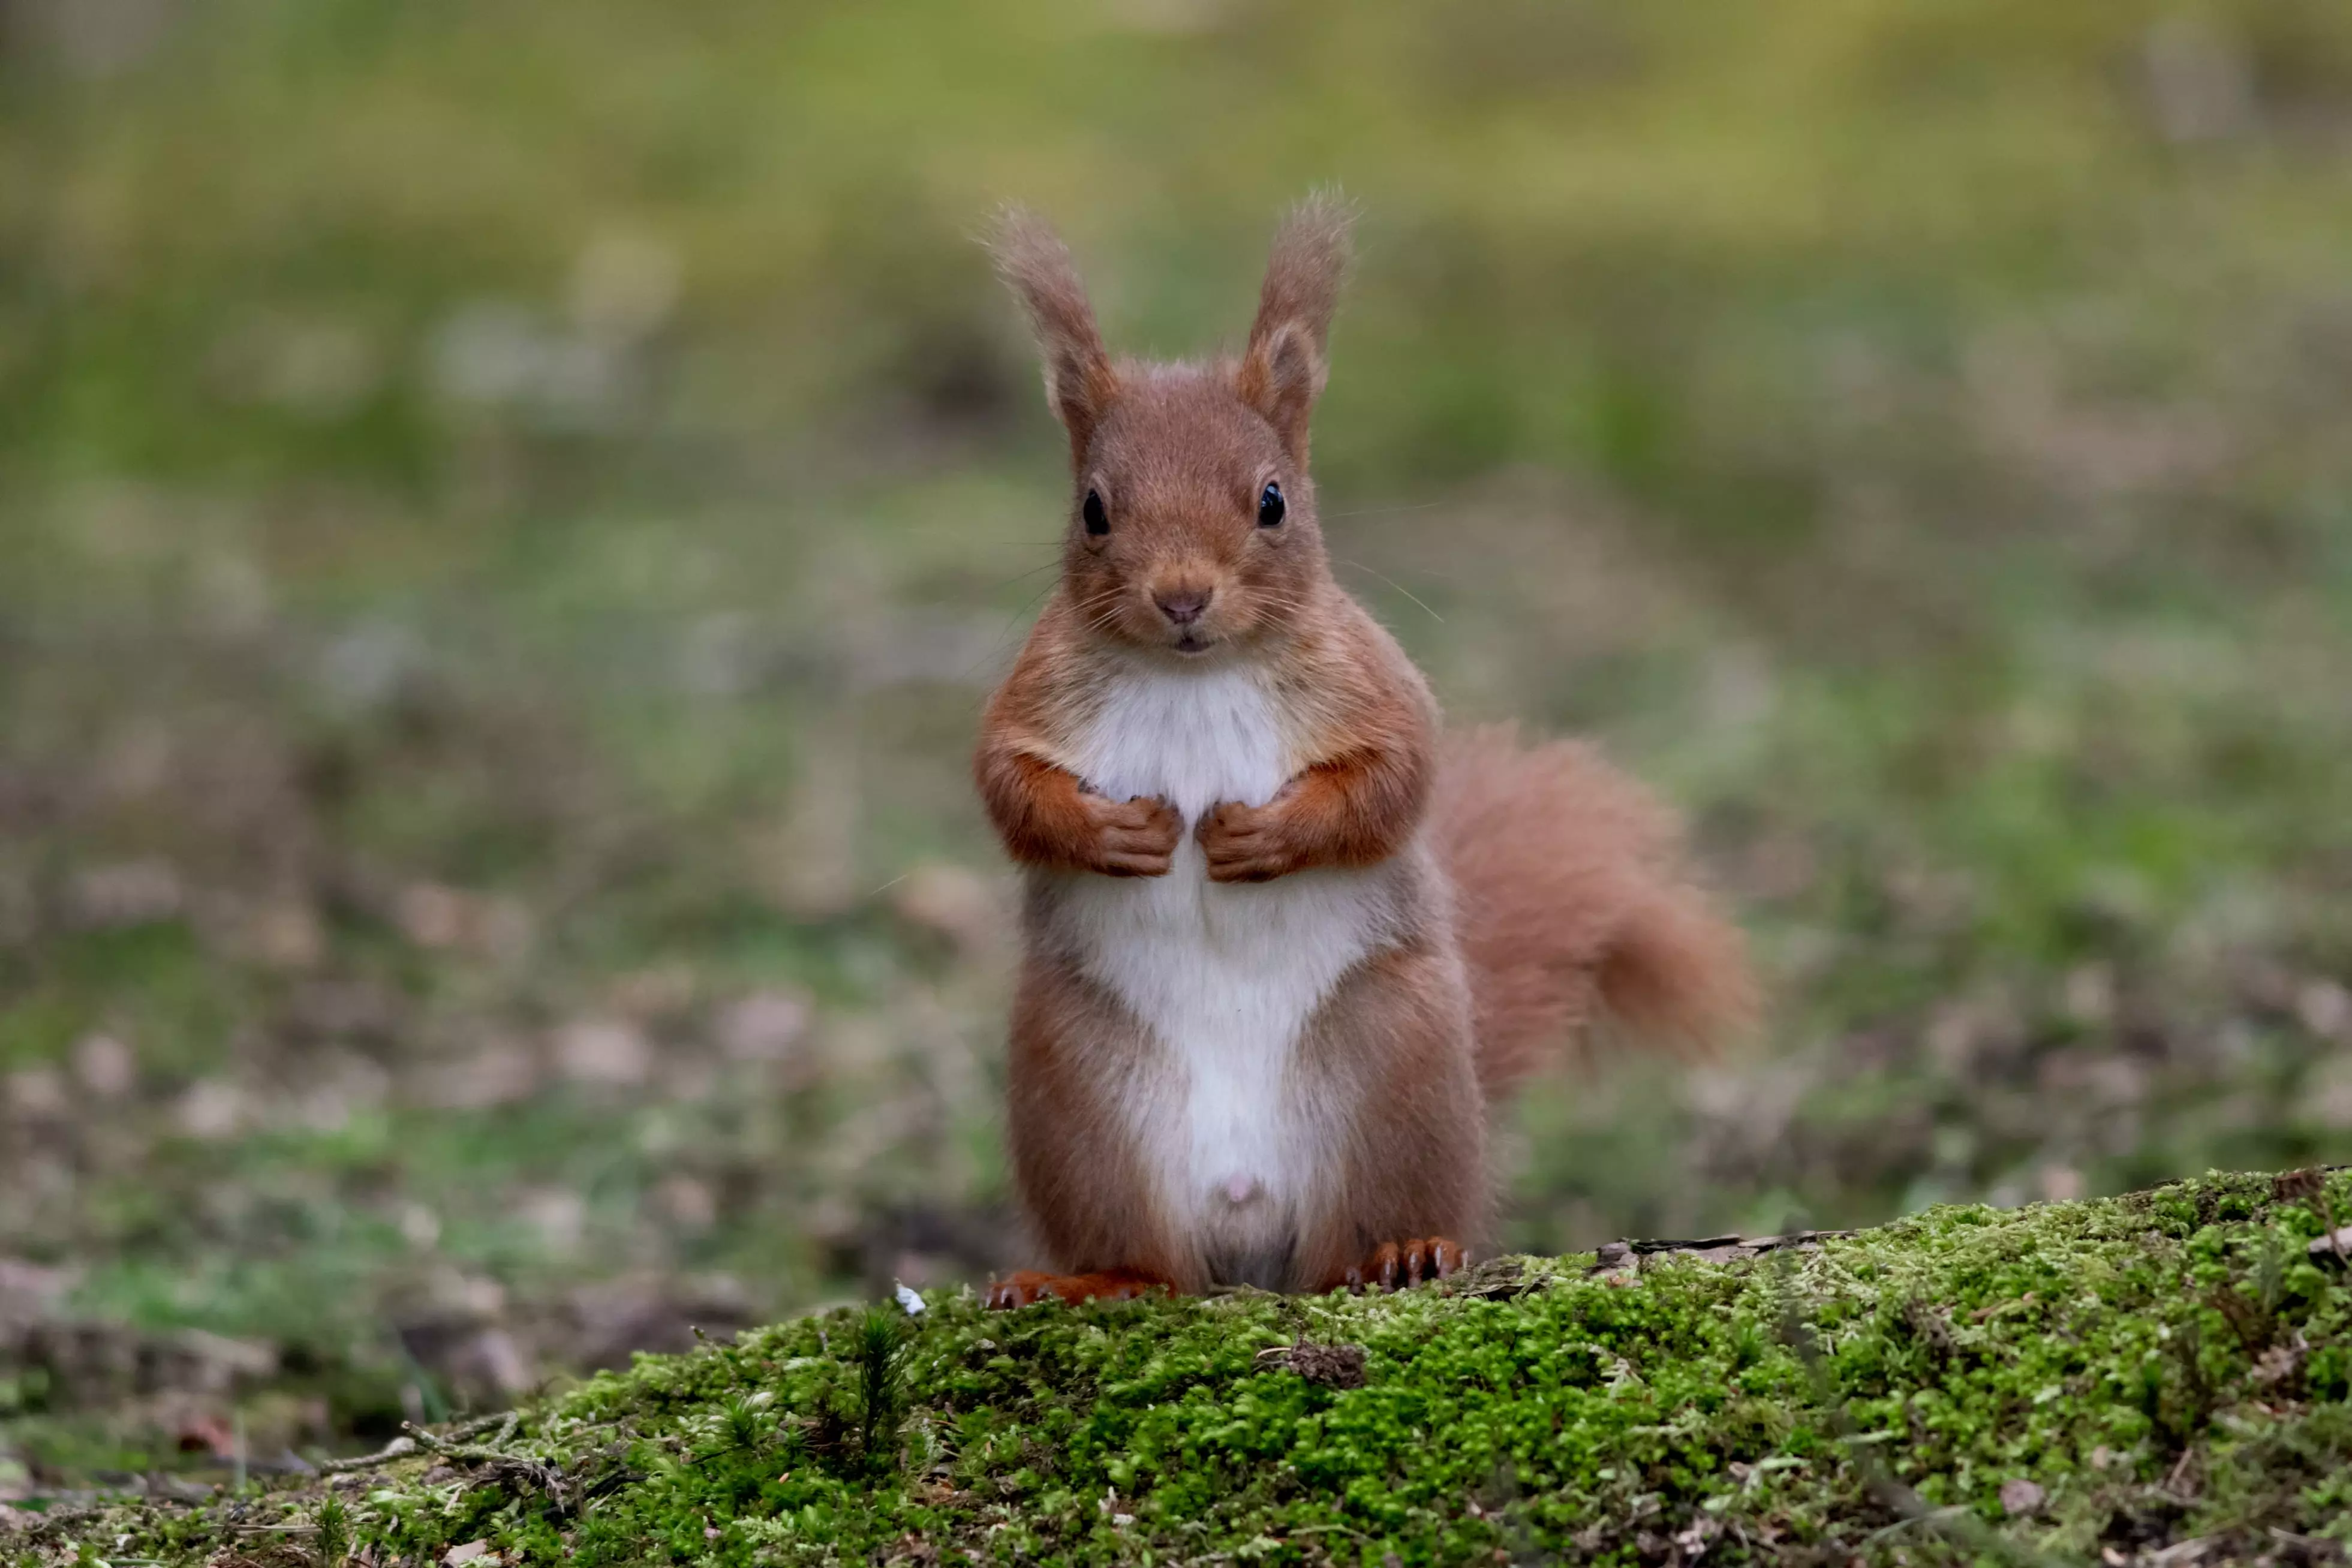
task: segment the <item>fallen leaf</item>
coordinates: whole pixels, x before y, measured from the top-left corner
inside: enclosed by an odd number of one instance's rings
[[[563,1076],[574,1082],[625,1087],[644,1084],[652,1071],[652,1046],[643,1032],[628,1023],[609,1019],[589,1019],[574,1022],[560,1030],[555,1040],[555,1061]]]
[[[24,1116],[45,1118],[62,1116],[68,1110],[71,1102],[63,1078],[52,1069],[29,1067],[9,1074],[5,1082],[5,1097],[12,1109]]]
[[[1306,1381],[1323,1386],[1345,1389],[1362,1387],[1365,1384],[1367,1354],[1364,1346],[1351,1343],[1319,1343],[1303,1341],[1294,1345],[1274,1347],[1259,1352],[1256,1359],[1261,1365],[1291,1371]]]
[[[68,894],[74,916],[85,927],[113,928],[168,919],[179,914],[185,899],[183,885],[175,868],[162,861],[140,861],[89,869],[75,876]]]
[[[127,1093],[136,1085],[137,1061],[130,1047],[114,1035],[101,1032],[83,1037],[73,1048],[73,1070],[86,1090],[100,1099],[116,1099]]]
[[[0,1254],[0,1319],[37,1317],[58,1304],[79,1281],[80,1271],[77,1269],[42,1266]]]
[[[707,1230],[715,1223],[717,1217],[717,1197],[709,1184],[685,1175],[673,1175],[663,1179],[655,1193],[659,1207],[668,1218],[681,1228],[692,1231]]]
[[[2006,1514],[2011,1517],[2029,1515],[2037,1512],[2046,1501],[2046,1493],[2043,1488],[2029,1479],[2016,1478],[2003,1483],[2000,1490],[2000,1499]]]
[[[945,937],[959,950],[969,953],[983,950],[1003,932],[1005,915],[995,889],[984,879],[967,868],[940,862],[916,866],[897,886],[892,903],[896,914],[910,924]]]
[[[812,1017],[808,998],[801,992],[781,989],[757,991],[730,1004],[717,1017],[714,1032],[720,1050],[730,1060],[740,1062],[770,1062],[783,1060],[804,1035]]]
[[[315,967],[325,955],[326,934],[317,914],[307,904],[289,901],[268,904],[253,912],[247,920],[242,937],[248,950],[265,966],[284,970],[302,970]]]
[[[2339,1038],[2352,1023],[2352,992],[2335,981],[2322,979],[2313,981],[2302,988],[2295,998],[2295,1010],[2299,1019],[2313,1034],[2328,1039]]]
[[[434,950],[460,950],[491,957],[512,956],[528,945],[532,935],[529,912],[510,899],[476,894],[438,883],[423,883],[402,889],[395,901],[394,918],[405,936],[416,946]]]
[[[218,1140],[236,1133],[246,1117],[247,1096],[232,1083],[210,1079],[196,1082],[181,1096],[175,1115],[183,1130],[190,1136],[203,1140]]]
[[[512,1200],[512,1210],[537,1232],[542,1244],[553,1252],[563,1253],[576,1249],[583,1239],[587,1216],[586,1202],[576,1193],[562,1188],[526,1189]]]
[[[518,1102],[530,1096],[539,1087],[539,1067],[530,1051],[510,1042],[496,1042],[468,1057],[437,1065],[426,1077],[424,1094],[431,1104],[448,1109],[479,1109]]]
[[[2298,1349],[2286,1345],[2275,1345],[2265,1351],[2257,1360],[2252,1373],[2252,1379],[2257,1385],[2271,1387],[2289,1382],[2301,1371],[2304,1356]]]
[[[2324,1187],[2324,1173],[2318,1169],[2307,1168],[2283,1173],[2274,1176],[2272,1183],[2272,1195],[2274,1200],[2284,1202],[2298,1201],[2319,1195]]]

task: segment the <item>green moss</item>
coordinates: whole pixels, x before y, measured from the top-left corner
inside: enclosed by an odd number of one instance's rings
[[[2219,1175],[2115,1200],[2028,1208],[1942,1207],[1860,1237],[1726,1263],[1659,1258],[1613,1281],[1576,1260],[1490,1264],[1452,1286],[1379,1298],[1226,1297],[987,1313],[968,1291],[941,1296],[901,1334],[849,1308],[603,1375],[531,1410],[489,1450],[400,1459],[325,1500],[317,1485],[194,1508],[124,1507],[53,1528],[25,1556],[55,1564],[101,1541],[123,1556],[191,1563],[268,1524],[294,1542],[327,1534],[415,1564],[482,1539],[516,1562],[753,1563],[878,1560],[946,1551],[990,1561],[1466,1561],[1570,1552],[1627,1561],[1706,1547],[1711,1561],[1882,1553],[1955,1517],[1906,1518],[1906,1509],[1965,1511],[2022,1552],[2136,1552],[2203,1536],[2224,1550],[2290,1535],[2352,1537],[2352,1291],[2308,1255],[2322,1201],[2275,1197],[2268,1178]],[[1362,1386],[1324,1386],[1259,1354],[1306,1338],[1365,1347]],[[2042,1489],[2042,1503],[2012,1515],[2000,1493],[2021,1479]],[[2352,1212],[2352,1180],[2336,1176],[2328,1198]]]

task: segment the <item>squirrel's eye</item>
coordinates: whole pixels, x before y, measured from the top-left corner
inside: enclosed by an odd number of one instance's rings
[[[1086,496],[1082,507],[1082,515],[1087,534],[1098,537],[1106,535],[1110,530],[1105,507],[1097,492],[1090,489]]]
[[[1258,500],[1257,521],[1259,527],[1270,528],[1278,526],[1286,517],[1286,504],[1278,484],[1269,483],[1264,488]]]

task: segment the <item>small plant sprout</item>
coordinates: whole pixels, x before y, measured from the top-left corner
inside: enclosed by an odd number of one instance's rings
[[[906,1396],[905,1376],[906,1315],[887,1306],[868,1308],[862,1321],[858,1341],[857,1436],[859,1459],[869,1474],[878,1474],[897,1469],[898,1431],[903,1419]]]

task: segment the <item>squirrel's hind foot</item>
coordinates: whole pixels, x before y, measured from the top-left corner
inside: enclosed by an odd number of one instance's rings
[[[1380,1244],[1364,1260],[1349,1268],[1325,1284],[1325,1291],[1335,1289],[1391,1291],[1449,1277],[1468,1264],[1468,1253],[1459,1244],[1441,1237]]]
[[[984,1301],[990,1310],[1004,1310],[1030,1305],[1049,1298],[1070,1303],[1098,1300],[1121,1301],[1140,1297],[1154,1289],[1171,1288],[1169,1281],[1141,1270],[1120,1269],[1081,1275],[1066,1275],[1025,1270],[989,1282]]]

